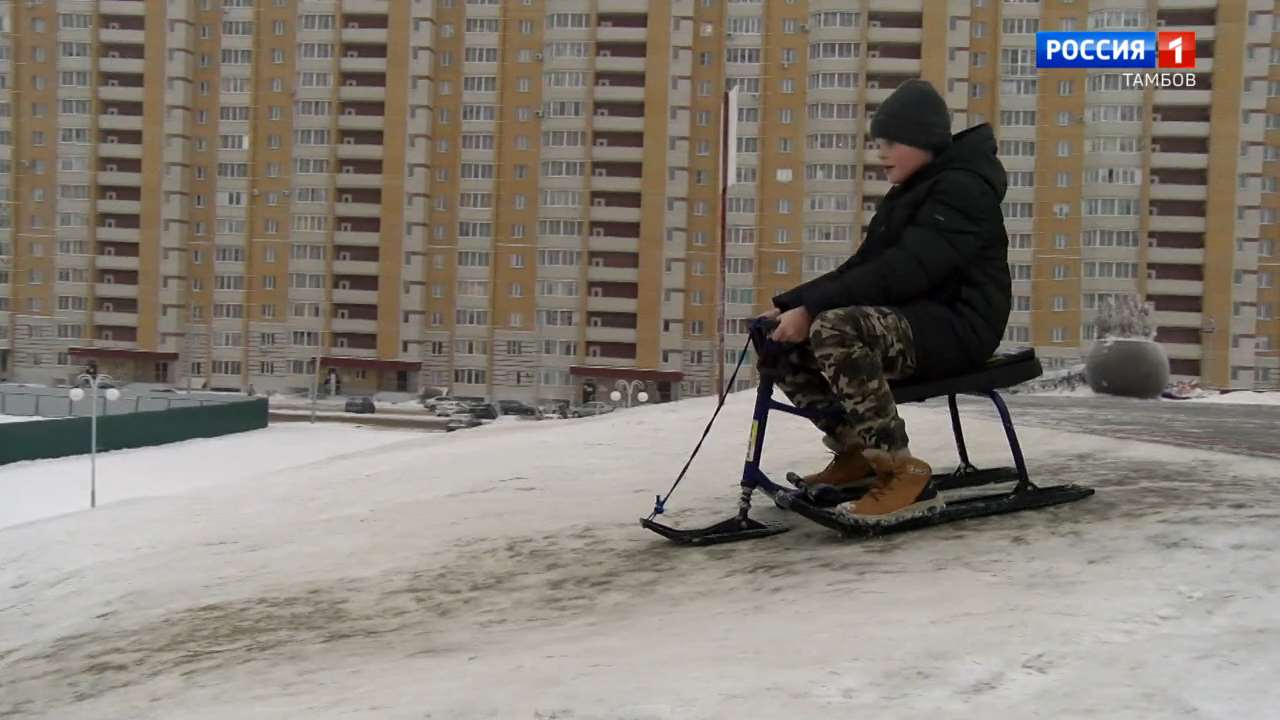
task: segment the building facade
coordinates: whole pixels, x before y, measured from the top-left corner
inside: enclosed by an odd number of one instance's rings
[[[876,107],[901,81],[922,76],[945,94],[956,129],[992,122],[1011,181],[1005,204],[1015,299],[1006,342],[1036,345],[1050,367],[1073,364],[1089,349],[1097,306],[1116,293],[1138,293],[1152,303],[1175,377],[1240,388],[1280,385],[1276,214],[1280,134],[1280,43],[1274,42],[1276,0],[1041,0],[402,0],[0,0],[0,376],[31,382],[63,382],[92,358],[120,380],[265,391],[307,387],[319,375],[350,391],[439,389],[487,398],[582,401],[624,384],[662,400],[714,392],[717,362],[733,368],[748,319],[768,307],[770,296],[836,266],[853,251],[888,185],[866,132]],[[1197,32],[1195,87],[1134,87],[1116,72],[1034,69],[1034,31],[1065,29],[1165,29]],[[722,100],[728,87],[740,90],[735,176],[721,207]],[[726,355],[716,353],[720,211],[726,221]]]

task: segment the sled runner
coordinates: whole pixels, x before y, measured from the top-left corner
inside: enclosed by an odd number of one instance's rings
[[[888,522],[860,522],[830,509],[839,503],[858,498],[857,491],[841,492],[829,487],[805,488],[794,474],[787,474],[793,488],[774,483],[760,468],[769,412],[775,410],[810,418],[813,413],[775,400],[769,359],[779,346],[767,337],[777,322],[756,319],[750,327],[748,341],[762,361],[746,461],[743,470],[737,515],[702,529],[676,529],[654,520],[664,512],[667,500],[683,478],[723,404],[746,355],[745,347],[708,426],[666,497],[658,496],[652,513],[641,521],[642,526],[683,545],[706,545],[762,537],[788,531],[789,527],[783,523],[758,521],[749,517],[752,496],[757,490],[772,498],[777,506],[852,537],[868,537],[947,523],[952,521],[1045,507],[1079,500],[1094,494],[1091,488],[1070,484],[1042,488],[1031,481],[1009,412],[998,390],[1038,377],[1043,370],[1032,348],[992,357],[984,367],[965,375],[947,379],[891,384],[897,404],[919,402],[946,395],[960,464],[954,472],[934,476],[933,482],[945,504],[931,513]],[[979,469],[970,462],[955,397],[962,394],[986,396],[993,402],[1002,421],[1013,459],[1013,467]]]

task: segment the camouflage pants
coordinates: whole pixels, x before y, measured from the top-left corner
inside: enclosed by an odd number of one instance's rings
[[[888,380],[908,377],[915,370],[916,360],[912,330],[906,317],[887,307],[853,306],[821,312],[810,326],[809,342],[788,346],[779,359],[775,375],[777,385],[797,407],[822,412],[825,417],[813,421],[829,437],[828,445],[846,449],[869,449],[900,450],[909,444],[904,421],[899,417]]]

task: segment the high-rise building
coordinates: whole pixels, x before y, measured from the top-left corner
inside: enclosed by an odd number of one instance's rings
[[[119,381],[156,381],[217,388],[309,386],[317,358],[361,387],[416,388],[423,326],[432,32],[429,3],[374,0],[341,3],[268,0],[105,0],[0,2],[3,31],[3,162],[6,209],[3,225],[4,372],[11,377],[41,381],[64,380],[91,358]]]
[[[265,390],[307,387],[317,375],[350,390],[416,390],[424,385],[492,398],[601,400],[619,383],[662,399],[713,392],[718,362],[733,367],[748,319],[768,307],[771,295],[837,266],[853,251],[888,185],[867,132],[874,109],[901,81],[923,76],[944,94],[956,129],[992,122],[1011,181],[1005,203],[1015,300],[1006,342],[1037,345],[1050,368],[1077,362],[1090,345],[1097,306],[1119,292],[1150,300],[1175,376],[1222,388],[1280,384],[1276,199],[1280,70],[1280,44],[1272,40],[1277,0],[1041,0],[100,0],[0,0],[0,374],[31,382],[63,382],[91,358],[120,380]],[[1118,71],[1035,69],[1035,30],[1165,28],[1197,32],[1195,87],[1140,87]],[[722,95],[732,86],[740,92],[735,176],[721,206]],[[726,218],[726,352],[716,353],[721,210]]]

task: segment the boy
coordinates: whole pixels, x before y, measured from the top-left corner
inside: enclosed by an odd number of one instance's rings
[[[1008,182],[990,125],[984,123],[952,136],[946,103],[928,82],[912,79],[895,90],[878,109],[869,128],[892,187],[878,207],[861,248],[839,268],[773,298],[775,308],[764,315],[780,321],[770,338],[787,344],[775,372],[778,384],[796,406],[827,412],[835,417],[815,421],[835,457],[823,471],[802,478],[805,485],[868,486],[863,498],[842,504],[836,511],[861,522],[886,522],[920,514],[943,504],[931,484],[931,466],[910,454],[905,424],[897,413],[888,380],[944,377],[970,371],[990,358],[1001,340],[1010,311],[1011,289],[1007,263],[1007,239],[1001,205]]]

